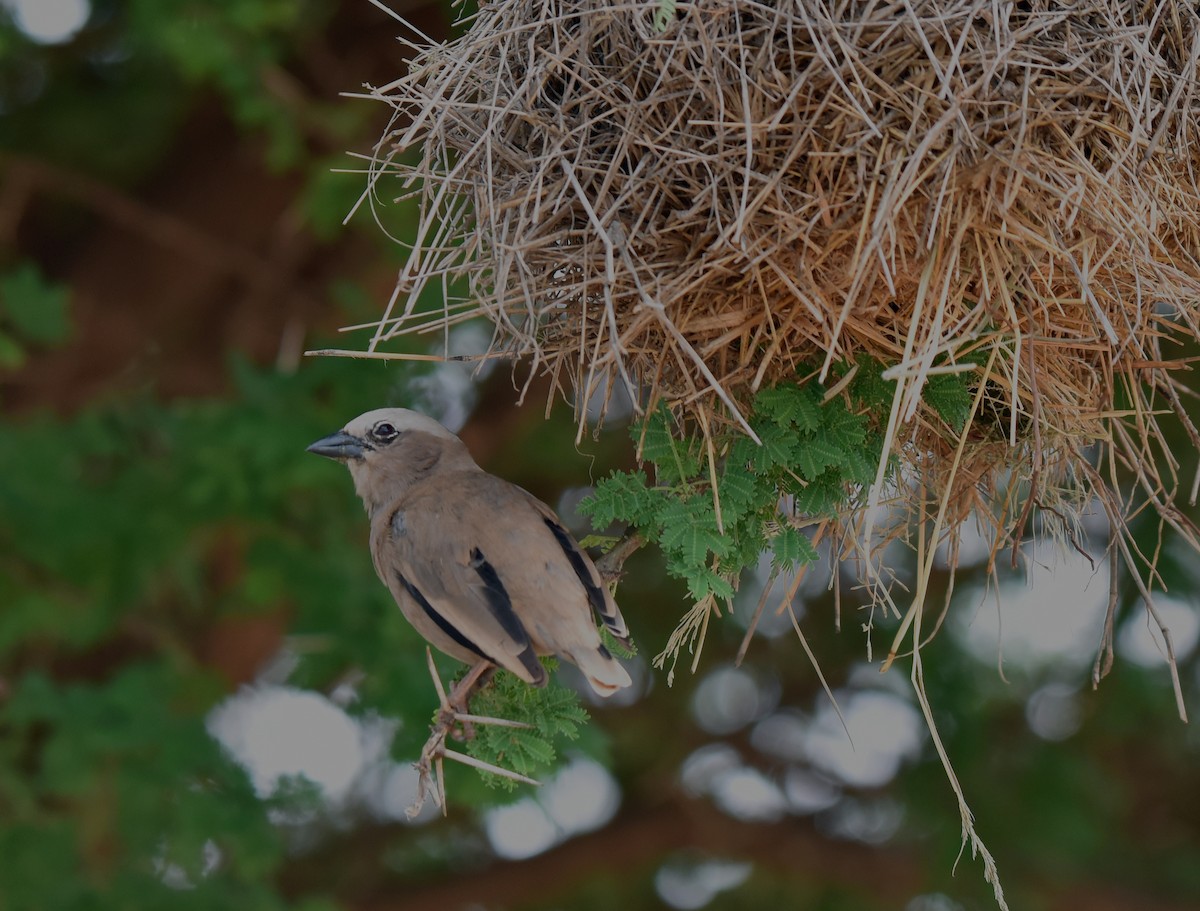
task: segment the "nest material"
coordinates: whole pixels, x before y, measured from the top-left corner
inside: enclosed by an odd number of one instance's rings
[[[525,359],[571,385],[580,403],[610,382],[626,383],[638,400],[663,398],[710,434],[746,426],[747,401],[756,390],[814,364],[823,380],[836,362],[864,353],[889,364],[898,389],[887,423],[890,448],[912,469],[946,533],[976,510],[991,518],[997,544],[1022,535],[1033,503],[1062,518],[1069,539],[1078,507],[1097,493],[1118,528],[1130,509],[1085,450],[1098,442],[1137,476],[1146,499],[1196,546],[1200,541],[1175,506],[1178,463],[1157,428],[1157,414],[1173,411],[1200,445],[1180,400],[1181,351],[1166,344],[1200,337],[1200,17],[1192,0],[825,2],[506,0],[484,4],[451,42],[414,44],[409,75],[374,93],[395,107],[397,120],[378,148],[374,178],[400,173],[422,207],[418,237],[393,299],[367,347],[378,353],[396,336],[484,316],[496,326],[491,353]],[[971,354],[982,392],[969,429],[960,437],[920,401],[929,371],[958,369]],[[443,310],[421,314],[417,298],[431,284],[445,291]]]

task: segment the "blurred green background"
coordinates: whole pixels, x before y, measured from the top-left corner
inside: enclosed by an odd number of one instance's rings
[[[773,908],[945,910],[995,907],[977,861],[960,853],[959,812],[900,665],[885,677],[867,663],[854,575],[843,572],[840,633],[826,576],[803,584],[795,604],[855,739],[849,743],[789,625],[768,619],[741,669],[731,663],[763,579],[747,577],[734,616],[712,630],[696,676],[679,672],[673,687],[648,666],[686,606],[682,586],[665,580],[653,553],[638,553],[618,594],[641,648],[630,698],[592,710],[593,723],[543,789],[505,796],[454,770],[449,817],[406,820],[414,759],[436,703],[421,647],[371,570],[365,518],[344,472],[303,448],[365,409],[391,403],[419,407],[458,427],[481,462],[557,506],[579,534],[587,529],[572,508],[591,482],[634,458],[620,421],[576,447],[569,405],[542,420],[548,389],[540,380],[517,408],[522,373],[500,368],[475,381],[461,368],[304,359],[305,348],[363,345],[335,331],[378,314],[403,251],[379,229],[410,234],[411,208],[382,202],[341,224],[363,189],[362,162],[391,113],[380,105],[338,96],[403,74],[399,24],[366,0],[0,0],[0,911],[78,909]],[[1108,573],[1104,563],[1027,547],[1030,570],[997,592],[987,587],[968,545],[949,622],[925,654],[926,682],[941,733],[1015,909],[1180,909],[1200,907],[1200,735],[1177,719],[1168,675],[1141,609],[1123,586],[1116,670],[1095,693],[1089,683]],[[1186,702],[1200,716],[1195,557],[1166,545],[1162,562]],[[392,4],[432,36],[448,34],[449,7]],[[481,340],[468,328],[453,340],[467,350]],[[1197,462],[1180,437],[1185,471]],[[1103,553],[1102,526],[1088,548]]]

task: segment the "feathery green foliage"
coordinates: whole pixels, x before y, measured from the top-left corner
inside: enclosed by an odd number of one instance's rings
[[[507,671],[499,670],[491,683],[472,699],[472,714],[528,723],[528,728],[481,724],[475,725],[475,737],[467,742],[466,752],[478,759],[536,779],[551,771],[564,742],[577,740],[589,718],[576,693],[558,683],[552,675],[546,687],[534,688]],[[481,773],[486,785],[511,791],[517,786],[517,781],[494,774]],[[542,663],[551,675],[558,664],[554,659],[543,658]]]
[[[800,528],[808,518],[826,518],[859,504],[867,485],[874,480],[884,444],[879,407],[889,401],[894,385],[882,378],[882,365],[862,357],[855,364],[843,363],[838,372],[843,378],[852,367],[855,372],[846,390],[825,401],[827,391],[813,380],[783,383],[763,389],[753,399],[751,424],[761,443],[740,435],[716,441],[716,464],[708,465],[704,440],[678,427],[664,401],[632,432],[644,459],[654,466],[654,484],[643,470],[616,472],[601,481],[581,508],[600,529],[619,521],[632,526],[663,550],[669,573],[686,581],[693,598],[731,598],[741,572],[757,562],[762,551],[770,549],[776,567],[792,570],[816,560],[817,552]],[[966,384],[957,376],[940,377],[940,399],[948,410],[957,403],[956,394],[967,398]]]

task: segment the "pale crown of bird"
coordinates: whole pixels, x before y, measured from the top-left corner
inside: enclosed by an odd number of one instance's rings
[[[451,441],[460,442],[457,436],[436,420],[424,414],[404,408],[381,408],[366,412],[348,423],[344,428],[344,432],[363,439],[369,438],[384,444],[391,444],[399,434],[414,430],[430,434]]]

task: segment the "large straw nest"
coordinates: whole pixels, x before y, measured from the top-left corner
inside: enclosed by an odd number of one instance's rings
[[[626,383],[640,402],[664,397],[682,418],[718,435],[743,427],[752,393],[811,364],[826,381],[835,363],[864,353],[888,363],[898,388],[892,410],[877,417],[924,497],[910,498],[925,517],[945,503],[942,533],[951,533],[975,509],[995,531],[995,549],[1026,530],[1032,503],[1073,538],[1078,508],[1097,495],[1118,528],[1130,509],[1093,444],[1136,475],[1146,499],[1194,544],[1193,528],[1175,507],[1177,465],[1157,428],[1158,415],[1173,411],[1200,443],[1180,401],[1181,349],[1168,344],[1200,336],[1200,18],[1192,0],[777,2],[613,3],[606,0],[505,0],[483,4],[451,42],[413,42],[409,74],[374,93],[396,107],[396,119],[377,151],[373,187],[418,196],[421,228],[397,289],[367,348],[383,353],[390,338],[484,316],[496,326],[491,353],[522,358],[572,387],[580,403],[607,383]],[[983,390],[971,427],[959,437],[919,398],[929,371],[964,366],[969,355]],[[422,314],[417,300],[430,285],[443,288],[443,309]],[[398,173],[407,191],[379,180]]]

